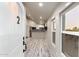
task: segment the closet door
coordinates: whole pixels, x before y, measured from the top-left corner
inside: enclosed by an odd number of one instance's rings
[[[14,57],[12,56],[17,57],[24,56],[23,49],[23,36],[25,35],[24,31],[25,33],[24,27],[25,29],[24,24],[25,24],[24,21],[26,19],[23,19],[21,14],[23,10],[21,10],[21,6],[19,6],[19,4],[14,2],[12,3],[8,2],[10,3],[2,3],[1,1],[0,6],[0,56],[7,56],[12,57],[10,56]]]

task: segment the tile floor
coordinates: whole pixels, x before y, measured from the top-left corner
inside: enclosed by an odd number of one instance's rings
[[[43,36],[43,40],[42,38],[40,39],[41,38],[36,36],[39,36],[44,35],[44,33],[38,33],[40,32],[36,33],[38,32],[32,34],[34,37],[33,38],[29,38],[27,41],[27,51],[25,53],[25,57],[50,57],[50,55],[48,45],[46,42],[46,41]],[[39,35],[37,35],[37,34],[38,34]],[[36,38],[35,39],[35,37],[36,37]]]

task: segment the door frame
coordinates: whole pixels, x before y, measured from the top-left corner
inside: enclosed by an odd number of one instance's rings
[[[21,8],[23,13],[22,18],[24,20],[24,24],[27,24],[26,15],[26,10],[22,2],[16,2]],[[26,26],[27,25],[23,26],[26,27]],[[26,30],[25,28],[24,30]],[[26,35],[26,32],[25,33]]]
[[[17,3],[19,6],[22,12],[20,13],[22,13],[21,18],[23,21],[23,29],[24,27],[23,32],[23,36],[21,36],[25,39],[24,40],[22,38],[22,43],[23,41],[26,42],[25,40],[26,40],[26,30],[27,26],[26,23],[27,25],[26,14],[26,10],[22,2],[17,2]],[[24,51],[25,47],[23,44],[23,49]],[[23,51],[23,56],[25,56],[25,53]]]

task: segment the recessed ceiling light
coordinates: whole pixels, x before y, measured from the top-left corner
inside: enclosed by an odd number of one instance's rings
[[[37,4],[41,7],[43,6],[43,3],[41,3]]]
[[[69,6],[71,3],[72,2],[68,2],[68,4],[67,2],[65,6]]]
[[[53,15],[52,19],[56,18],[54,17]]]
[[[42,19],[42,16],[40,16],[40,19]]]

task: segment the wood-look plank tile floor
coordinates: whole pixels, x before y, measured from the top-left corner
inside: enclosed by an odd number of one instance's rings
[[[27,42],[27,49],[25,53],[25,57],[50,57],[49,49],[47,44],[45,40],[46,39],[28,39]]]

